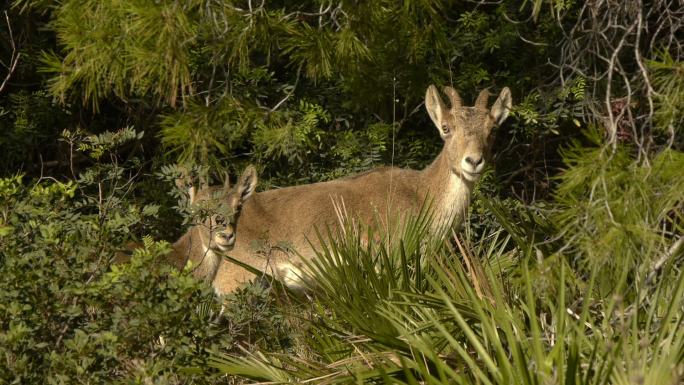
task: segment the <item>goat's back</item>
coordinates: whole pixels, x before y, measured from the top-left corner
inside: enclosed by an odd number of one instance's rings
[[[314,253],[310,243],[317,245],[316,228],[323,233],[327,227],[335,228],[340,224],[335,205],[344,210],[347,216],[363,224],[371,224],[376,217],[386,225],[386,220],[395,218],[408,212],[416,212],[424,200],[426,187],[421,185],[420,171],[385,167],[367,172],[331,181],[282,188],[257,193],[245,202],[237,226],[237,239],[235,248],[227,255],[270,274],[278,273],[273,269],[282,263],[298,264],[299,258],[294,253],[268,248],[283,243],[290,246],[305,258],[312,258]],[[223,262],[213,284],[219,292],[230,292],[254,276],[231,262]],[[258,249],[265,246],[260,254]]]

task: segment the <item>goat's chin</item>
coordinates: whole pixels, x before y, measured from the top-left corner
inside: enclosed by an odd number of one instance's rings
[[[482,173],[472,173],[462,170],[460,170],[452,169],[452,172],[463,180],[472,183],[476,182],[480,177]]]
[[[215,252],[219,252],[224,253],[230,251],[234,248],[234,244],[233,243],[229,244],[226,244],[214,243],[212,249],[214,249]]]
[[[463,177],[470,182],[476,182],[480,177],[481,173],[473,173],[463,172]]]

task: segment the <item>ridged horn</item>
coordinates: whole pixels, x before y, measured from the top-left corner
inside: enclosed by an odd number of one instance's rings
[[[490,95],[488,89],[483,89],[480,93],[476,100],[474,107],[478,109],[487,109],[488,100]]]
[[[462,107],[462,100],[461,98],[455,89],[449,86],[444,86],[443,91],[448,97],[450,101],[451,109],[455,110]]]

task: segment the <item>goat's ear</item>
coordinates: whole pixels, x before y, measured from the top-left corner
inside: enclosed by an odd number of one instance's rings
[[[178,165],[177,168],[179,173],[178,177],[173,180],[177,188],[182,191],[187,189],[191,182],[191,175],[190,171],[187,166],[182,165]]]
[[[507,118],[512,107],[512,100],[510,91],[508,87],[504,87],[496,101],[492,107],[490,111],[490,115],[496,123],[498,125],[502,124]]]
[[[431,119],[444,139],[446,133],[442,130],[443,120],[447,111],[446,107],[441,98],[437,89],[434,85],[430,85],[426,92],[425,101],[425,105],[428,113]]]
[[[239,179],[236,189],[239,196],[241,202],[243,202],[250,197],[255,190],[258,181],[256,168],[252,165],[248,165],[245,169]]]
[[[174,183],[177,188],[182,191],[183,190],[185,190],[187,186],[186,185],[186,179],[182,177],[180,177],[175,179],[174,178]]]
[[[207,175],[205,174],[200,174],[199,179],[199,189],[200,191],[205,190],[209,188],[209,184],[207,180]]]

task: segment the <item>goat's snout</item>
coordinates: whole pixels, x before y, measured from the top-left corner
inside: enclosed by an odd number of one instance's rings
[[[464,157],[461,162],[461,167],[462,171],[470,176],[479,176],[483,171],[485,166],[485,162],[484,158],[482,154],[469,154]]]
[[[223,242],[227,244],[233,244],[235,240],[235,234],[232,232],[221,232],[216,235],[223,241],[221,242]]]
[[[473,167],[476,167],[480,165],[483,161],[483,157],[481,156],[477,157],[473,156],[466,156],[465,158],[465,162],[469,164]]]

